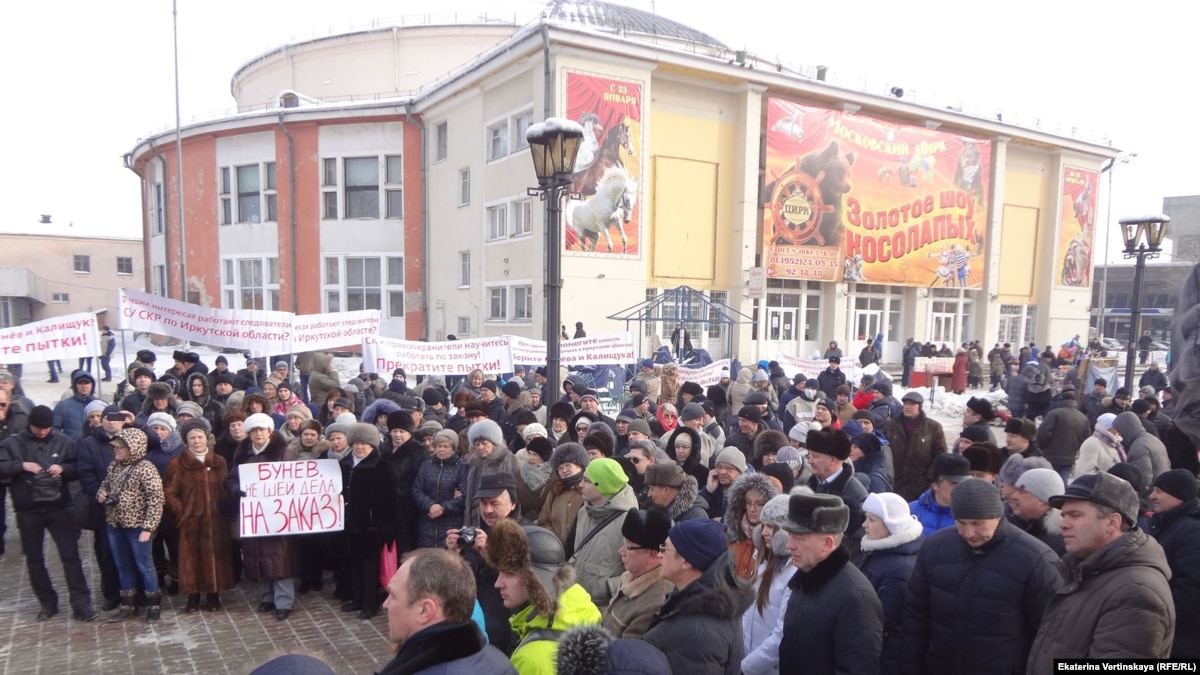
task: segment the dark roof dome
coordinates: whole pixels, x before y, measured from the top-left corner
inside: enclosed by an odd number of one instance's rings
[[[704,44],[725,48],[724,44],[710,35],[667,18],[643,10],[598,0],[548,0],[542,17],[602,29],[644,34],[687,42]]]

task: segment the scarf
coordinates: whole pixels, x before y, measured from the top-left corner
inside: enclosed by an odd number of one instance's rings
[[[1098,428],[1093,435],[1100,440],[1107,446],[1114,449],[1117,453],[1119,458],[1119,462],[1124,463],[1128,461],[1127,455],[1124,447],[1121,441],[1117,440],[1112,434]]]
[[[329,457],[335,459],[339,461],[347,456],[351,452],[352,448],[348,445],[345,450],[340,452],[336,451],[331,447],[328,451]]]
[[[672,431],[675,429],[678,423],[678,416],[668,424],[664,419],[662,415],[663,411],[663,407],[661,405],[656,413],[656,417],[665,433]]]
[[[200,462],[198,463],[203,463],[209,451],[209,450],[206,444],[203,452],[198,453],[188,448],[188,452]]]

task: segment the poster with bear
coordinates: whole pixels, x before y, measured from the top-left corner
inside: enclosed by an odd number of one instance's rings
[[[1056,259],[1059,265],[1059,273],[1055,286],[1070,288],[1089,288],[1091,284],[1095,222],[1099,172],[1072,166],[1063,165],[1059,236]]]
[[[637,82],[566,70],[566,97],[567,117],[584,127],[584,137],[578,152],[571,191],[582,198],[567,200],[563,207],[564,249],[567,253],[598,254],[637,257],[640,252],[640,209],[638,195],[642,174],[642,85]]]
[[[780,98],[767,99],[764,187],[762,195],[765,268],[769,277],[894,285],[978,289],[982,287],[991,175],[991,146],[988,141],[807,105]]]

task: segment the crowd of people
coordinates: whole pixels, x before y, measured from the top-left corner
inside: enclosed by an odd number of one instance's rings
[[[142,351],[109,401],[96,399],[92,374],[76,370],[61,400],[41,406],[23,396],[16,375],[0,370],[0,477],[10,492],[40,621],[54,618],[60,607],[42,556],[47,531],[57,546],[76,620],[97,619],[77,547],[77,530],[91,530],[106,621],[159,620],[163,593],[186,595],[185,612],[218,611],[223,593],[242,581],[258,584],[259,610],[285,622],[301,595],[330,591],[344,611],[367,621],[384,609],[396,652],[382,673],[455,672],[542,674],[622,672],[631,663],[645,672],[765,674],[798,671],[863,673],[1048,672],[1055,657],[1200,657],[1199,553],[1200,506],[1195,444],[1156,406],[1127,406],[1098,388],[1078,402],[1066,391],[1031,418],[1027,408],[1004,425],[1005,444],[995,442],[991,402],[970,398],[959,438],[949,438],[916,390],[898,392],[885,372],[851,383],[832,352],[818,377],[787,376],[777,362],[752,364],[708,387],[682,380],[677,365],[641,361],[619,414],[603,413],[600,394],[571,374],[552,392],[543,368],[491,377],[479,370],[451,383],[437,375],[411,380],[401,368],[386,379],[363,373],[343,384],[330,354],[315,352],[232,371],[222,355],[210,370],[194,352],[176,351],[171,368],[157,374],[154,352]],[[345,531],[240,539],[234,525],[240,497],[239,465],[298,459],[337,459],[344,479]],[[400,570],[380,580],[381,560],[394,546]],[[1138,402],[1169,390],[1149,386]]]

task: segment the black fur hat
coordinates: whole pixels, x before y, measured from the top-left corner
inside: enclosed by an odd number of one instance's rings
[[[606,629],[594,624],[577,626],[568,630],[560,640],[556,657],[557,671],[566,675],[658,675],[671,672],[670,663],[662,652],[652,645],[639,639],[614,639]]]
[[[668,512],[656,507],[645,510],[631,508],[624,519],[621,529],[621,533],[624,538],[643,548],[658,549],[664,545],[669,531],[673,524]]]
[[[849,438],[839,430],[829,429],[816,429],[808,431],[806,445],[810,452],[817,452],[830,455],[844,461],[849,458],[851,444]]]

